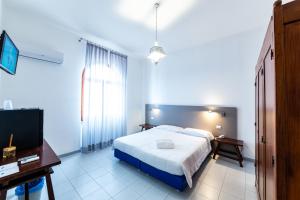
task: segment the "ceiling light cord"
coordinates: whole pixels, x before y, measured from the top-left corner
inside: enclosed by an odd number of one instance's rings
[[[155,4],[156,14],[156,25],[155,29],[156,27],[156,33],[155,40],[157,43],[158,39],[158,21],[157,23],[158,19],[158,11],[159,3],[157,3]]]

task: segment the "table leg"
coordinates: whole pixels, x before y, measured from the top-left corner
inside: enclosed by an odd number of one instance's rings
[[[1,190],[0,193],[0,200],[6,200],[7,190]]]
[[[242,161],[243,163],[243,158],[240,151],[239,147],[235,145],[234,148],[235,146],[236,151],[239,161],[240,167],[243,167]]]
[[[29,200],[29,188],[28,183],[25,183],[25,200]]]
[[[216,147],[214,151],[213,159],[215,159],[215,157],[218,152],[220,147],[220,143],[218,142]]]
[[[55,200],[53,188],[51,179],[51,175],[49,174],[47,174],[46,177],[47,188],[48,192],[48,196],[49,200]]]

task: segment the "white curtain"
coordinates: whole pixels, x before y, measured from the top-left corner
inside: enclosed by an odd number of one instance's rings
[[[95,45],[87,43],[86,58],[86,64],[83,75],[83,84],[82,91],[83,89],[82,104],[82,119],[83,123],[81,149],[84,152],[92,151],[98,148],[102,148],[111,145],[114,139],[115,139],[126,134],[126,87],[127,65],[127,57],[117,53]]]

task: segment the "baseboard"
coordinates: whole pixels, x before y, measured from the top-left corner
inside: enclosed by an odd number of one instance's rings
[[[251,162],[254,162],[255,160],[256,159],[245,157],[244,156],[244,160]]]
[[[79,150],[75,150],[77,151],[73,151],[68,153],[62,154],[57,157],[61,158],[66,157],[74,154],[82,152]]]

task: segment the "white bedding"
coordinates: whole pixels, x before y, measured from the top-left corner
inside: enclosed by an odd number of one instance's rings
[[[174,175],[185,175],[189,187],[192,187],[192,176],[199,168],[211,150],[210,140],[208,138],[198,137],[186,135],[179,133],[154,128],[149,130],[119,138],[114,141],[114,148],[119,150],[132,156],[160,170],[167,172]],[[161,139],[169,139],[173,141],[175,145],[175,149],[158,149],[156,145],[156,141]]]

